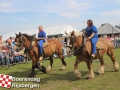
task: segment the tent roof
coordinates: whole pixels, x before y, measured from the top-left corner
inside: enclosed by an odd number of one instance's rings
[[[120,33],[120,29],[117,28],[113,26],[108,23],[106,23],[106,24],[99,28],[98,27],[98,32],[99,36],[101,34],[111,34]]]
[[[74,31],[72,30],[76,31],[80,31],[78,30],[73,27],[69,25],[58,25],[60,26],[47,27],[49,28],[44,28],[44,30],[48,36],[49,35],[62,34],[63,34],[64,37],[65,35],[65,31],[68,33]],[[4,34],[2,38],[4,39],[2,40],[6,40],[10,37],[15,37],[15,33],[20,33],[18,32],[29,34],[29,35],[36,34],[37,36],[38,32],[38,29],[34,29],[32,30],[28,30],[22,31],[12,32],[5,35]]]

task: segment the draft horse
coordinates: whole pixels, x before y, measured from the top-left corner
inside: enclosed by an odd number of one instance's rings
[[[34,77],[35,73],[35,67],[38,66],[40,70],[44,73],[49,72],[51,70],[53,62],[53,54],[56,53],[58,55],[62,62],[62,69],[65,69],[66,67],[66,61],[65,63],[64,58],[62,54],[62,47],[61,43],[57,40],[56,39],[52,39],[47,41],[49,44],[49,45],[43,48],[44,52],[44,57],[49,57],[50,61],[50,64],[47,69],[43,66],[39,66],[37,62],[38,62],[39,58],[39,54],[40,56],[38,46],[38,42],[35,38],[35,36],[31,36],[26,34],[21,34],[20,31],[18,35],[17,33],[16,36],[15,41],[17,46],[21,47],[25,47],[25,50],[29,55],[32,61],[32,70],[30,74],[29,73],[28,77]]]
[[[96,58],[91,58],[91,42],[89,41],[87,41],[86,37],[85,39],[85,34],[82,32],[76,32],[72,31],[74,32],[68,33],[70,34],[66,33],[67,43],[68,41],[70,46],[71,44],[74,50],[73,54],[77,57],[76,58],[74,66],[75,71],[74,72],[77,78],[81,78],[81,74],[78,69],[78,64],[83,61],[86,62],[89,72],[88,78],[94,78],[94,73],[91,66],[92,62],[92,60],[96,59],[100,59],[100,62],[101,66],[98,72],[100,74],[104,74],[104,61],[103,56],[106,54],[110,57],[113,63],[114,70],[117,71],[119,70],[119,66],[115,58],[113,50],[114,50],[113,44],[109,41],[105,39],[98,39],[97,46],[96,44],[97,48],[97,50],[96,48],[97,53],[95,57]]]

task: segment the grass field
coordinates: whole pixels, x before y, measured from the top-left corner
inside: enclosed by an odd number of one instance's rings
[[[103,75],[98,75],[98,73],[97,73],[100,67],[100,63],[98,62],[93,62],[92,67],[95,74],[95,78],[93,79],[87,80],[86,78],[88,74],[88,71],[86,63],[83,62],[79,64],[79,69],[82,74],[82,78],[81,79],[77,79],[74,74],[74,70],[73,66],[75,61],[75,57],[70,58],[66,58],[65,61],[67,62],[67,66],[66,70],[61,70],[61,66],[62,67],[60,59],[54,59],[53,67],[51,72],[47,74],[44,74],[38,70],[36,70],[36,78],[41,78],[41,81],[39,83],[35,82],[16,82],[19,83],[31,84],[33,83],[40,84],[40,86],[41,87],[32,89],[28,88],[19,88],[19,90],[120,90],[120,71],[116,72],[114,72],[113,65],[109,57],[105,55],[104,57],[105,65],[105,74]],[[21,64],[13,66],[12,65],[10,70],[5,69],[7,68],[5,67],[0,67],[0,73],[3,74],[11,75],[15,77],[27,77],[31,70],[31,62],[30,62],[26,64]],[[115,49],[115,54],[117,62],[120,64],[120,49]],[[46,61],[42,64],[46,66],[49,64],[49,61]],[[5,88],[1,88],[0,86],[0,90],[6,90]],[[11,88],[11,90],[17,90],[17,88]]]

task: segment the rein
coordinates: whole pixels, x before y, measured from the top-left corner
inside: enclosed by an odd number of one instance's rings
[[[34,35],[32,40],[30,40],[30,44],[28,48],[29,49],[25,49],[25,54],[29,52],[30,50],[30,48],[31,50],[33,45],[34,45],[36,38],[35,40],[35,36]],[[21,47],[22,47],[24,42],[25,42],[24,37],[24,35],[21,35],[20,44],[16,46]]]
[[[20,44],[15,44],[19,47],[22,47],[24,42],[24,39],[23,34],[20,39]]]
[[[32,48],[33,44],[34,46],[35,40],[36,40],[34,36],[33,37],[33,38],[30,43],[29,47],[26,51],[25,49],[25,54],[29,52]]]
[[[83,46],[84,48],[85,46],[86,41],[85,36],[82,36],[83,40],[82,41],[82,45],[77,48],[78,49],[73,52],[74,55],[81,52],[83,50]]]

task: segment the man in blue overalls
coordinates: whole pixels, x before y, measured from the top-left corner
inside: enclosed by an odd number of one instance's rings
[[[92,49],[92,50],[91,54],[92,52],[91,56],[94,57],[95,57],[96,51],[96,44],[98,40],[97,29],[93,24],[93,21],[92,20],[88,20],[87,22],[87,26],[86,30],[88,39],[91,41]]]
[[[39,40],[38,46],[39,46],[40,57],[39,60],[41,61],[43,58],[43,43],[44,43],[46,38],[46,34],[43,29],[41,25],[38,27],[39,31],[37,40]]]

